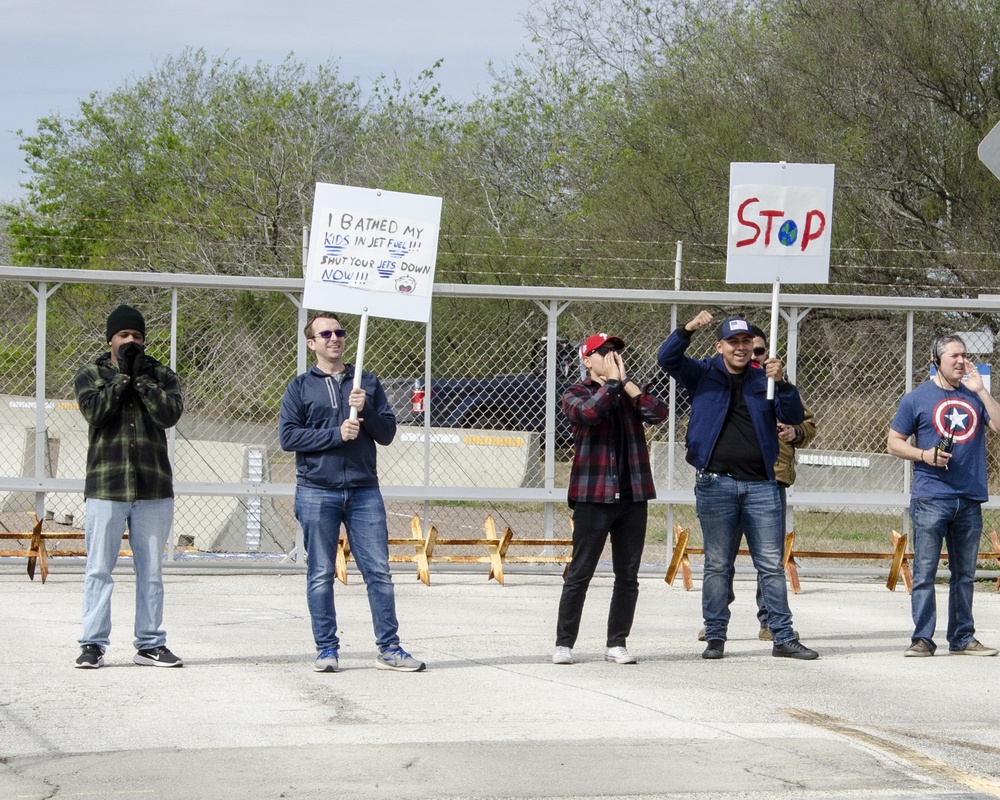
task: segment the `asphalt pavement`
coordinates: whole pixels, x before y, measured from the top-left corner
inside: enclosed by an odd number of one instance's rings
[[[401,674],[377,670],[366,593],[356,570],[336,592],[342,644],[340,673],[316,674],[302,570],[298,567],[258,570],[170,568],[166,581],[167,644],[186,661],[182,670],[132,664],[133,580],[129,563],[119,564],[113,609],[114,631],[102,670],[75,670],[82,574],[78,566],[55,562],[46,584],[28,581],[20,564],[0,565],[0,799],[83,798],[191,799],[266,798],[936,798],[1000,797],[999,659],[948,655],[942,629],[937,657],[902,658],[911,631],[906,591],[889,592],[878,580],[804,578],[800,594],[790,597],[796,629],[821,658],[808,663],[772,657],[769,643],[758,641],[751,579],[739,579],[725,659],[707,662],[700,657],[700,583],[690,592],[644,575],[629,649],[641,659],[636,666],[604,661],[604,632],[612,578],[600,573],[592,583],[573,666],[551,664],[560,579],[557,573],[508,573],[504,587],[487,580],[484,572],[435,571],[429,588],[406,569],[395,571],[402,645],[428,664],[426,672]],[[985,644],[1000,644],[1000,596],[985,582],[976,594],[977,635]],[[940,585],[939,609],[946,609],[946,585]]]

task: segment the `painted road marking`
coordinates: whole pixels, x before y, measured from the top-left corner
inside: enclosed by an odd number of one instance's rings
[[[981,793],[1000,798],[1000,784],[986,778],[970,774],[912,748],[891,741],[859,730],[841,719],[806,709],[786,708],[781,710],[795,720],[816,727],[850,738],[885,752],[935,776],[967,787]]]

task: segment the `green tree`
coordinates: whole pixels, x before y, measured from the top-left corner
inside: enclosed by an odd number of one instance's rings
[[[574,119],[560,87],[589,85],[582,135],[551,137],[544,161],[513,134],[514,159],[529,165],[574,163],[578,168],[561,173],[560,196],[575,201],[560,233],[577,243],[573,273],[598,278],[622,272],[622,264],[644,285],[661,285],[670,275],[664,268],[664,244],[681,238],[687,246],[686,287],[721,288],[724,273],[729,165],[732,161],[800,161],[837,165],[832,291],[855,291],[858,285],[871,285],[870,291],[963,293],[991,286],[996,278],[998,184],[976,159],[976,146],[1000,115],[997,71],[1000,23],[992,5],[978,0],[745,0],[702,0],[609,4],[593,0],[558,0],[538,9],[531,22],[537,48],[506,78],[505,91],[524,100],[529,118],[520,131],[542,124],[549,109],[530,100],[526,87],[541,88],[559,119]]]
[[[166,59],[156,72],[104,95],[93,94],[75,117],[52,116],[39,121],[37,134],[22,137],[31,176],[24,201],[5,208],[16,262],[52,266],[230,274],[288,274],[298,269],[302,226],[308,222],[315,181],[342,178],[355,151],[362,113],[357,86],[339,81],[335,67],[309,69],[289,57],[281,65],[248,67],[221,59],[209,60],[203,51],[188,50],[178,57]]]

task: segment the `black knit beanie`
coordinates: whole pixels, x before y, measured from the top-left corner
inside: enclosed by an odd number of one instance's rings
[[[110,341],[115,334],[123,330],[137,330],[145,337],[145,321],[142,314],[134,308],[123,304],[112,311],[107,320],[106,331],[106,340]]]

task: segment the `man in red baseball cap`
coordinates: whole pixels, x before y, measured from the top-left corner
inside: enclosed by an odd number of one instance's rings
[[[573,511],[573,553],[559,603],[555,654],[552,659],[554,664],[573,664],[573,648],[577,638],[588,587],[610,535],[611,540],[614,583],[608,621],[605,660],[622,664],[638,663],[625,647],[631,629],[638,595],[638,573],[645,540],[648,501],[656,497],[643,424],[660,424],[668,417],[668,406],[629,378],[621,355],[626,343],[619,337],[598,333],[588,337],[579,350],[588,376],[568,389],[562,398],[563,408],[573,427],[574,453],[567,498]]]

